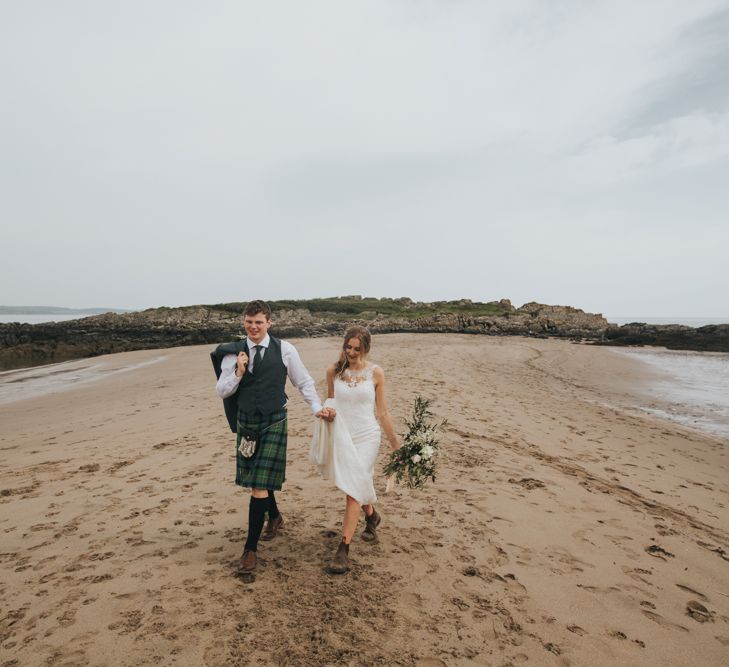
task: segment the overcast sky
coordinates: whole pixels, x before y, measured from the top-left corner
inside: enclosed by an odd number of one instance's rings
[[[0,305],[141,307],[354,294],[434,300],[463,298],[565,304],[614,316],[729,317],[729,0],[534,1],[402,0],[247,2],[0,0]]]

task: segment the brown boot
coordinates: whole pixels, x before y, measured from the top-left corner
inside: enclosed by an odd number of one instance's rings
[[[237,569],[237,573],[249,573],[255,571],[257,564],[257,556],[256,552],[248,549],[249,550],[244,550],[243,554],[238,564]]]
[[[283,519],[280,513],[276,518],[268,520],[266,527],[260,539],[266,541],[272,540],[276,537],[277,533],[283,526]]]
[[[349,568],[348,554],[349,552],[349,544],[347,544],[342,540],[334,557],[330,564],[327,567],[327,572],[334,574],[343,574],[347,572]]]
[[[381,517],[373,507],[373,511],[371,515],[365,517],[366,525],[364,530],[361,536],[364,541],[375,542],[378,540],[376,529],[379,525],[381,521]]]

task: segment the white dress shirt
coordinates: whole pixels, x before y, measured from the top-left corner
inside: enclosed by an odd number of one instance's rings
[[[298,353],[293,345],[287,341],[281,340],[281,349],[282,359],[287,371],[288,378],[301,394],[315,415],[323,408],[315,387],[315,383],[300,358]],[[229,354],[224,357],[221,364],[221,374],[216,385],[216,393],[222,400],[235,393],[242,378],[235,375],[237,354]],[[250,367],[251,371],[255,373],[253,362],[255,344],[250,339],[246,339]],[[270,342],[270,335],[266,336],[260,344],[259,354],[261,359],[265,354]]]

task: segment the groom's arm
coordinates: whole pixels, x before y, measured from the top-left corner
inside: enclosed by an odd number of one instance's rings
[[[242,379],[236,375],[237,358],[235,354],[229,354],[224,357],[221,363],[221,372],[216,385],[216,392],[220,399],[224,399],[235,393]]]
[[[281,341],[282,358],[287,370],[288,376],[292,383],[298,390],[311,409],[313,415],[317,415],[323,408],[315,387],[315,383],[301,360],[297,351],[294,346],[286,341]]]

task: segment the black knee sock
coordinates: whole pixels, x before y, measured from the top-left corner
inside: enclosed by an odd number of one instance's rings
[[[269,520],[277,518],[280,515],[277,505],[273,489],[268,491],[269,506],[268,510]]]
[[[268,509],[269,501],[268,497],[262,498],[258,498],[251,496],[249,507],[249,521],[248,534],[244,549],[249,550],[256,551],[259,538],[263,528],[265,518],[265,514]]]

